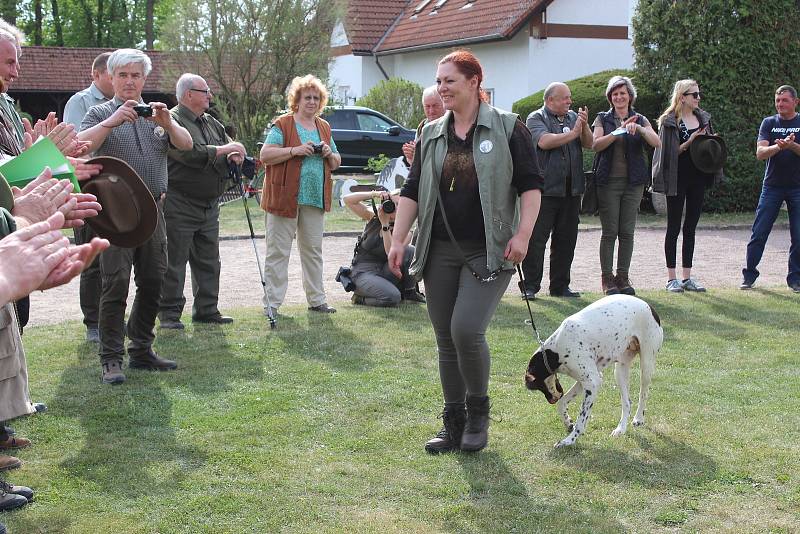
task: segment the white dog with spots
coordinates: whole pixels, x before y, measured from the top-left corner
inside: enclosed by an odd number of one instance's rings
[[[634,426],[643,425],[647,397],[657,353],[663,343],[663,331],[658,314],[645,302],[633,296],[614,295],[604,297],[565,319],[558,328],[543,344],[530,361],[525,377],[526,388],[542,391],[550,404],[557,403],[558,411],[569,433],[556,447],[571,446],[584,431],[593,405],[602,384],[602,370],[611,363],[615,363],[615,376],[621,394],[622,416],[611,436],[620,436],[626,432],[630,411],[629,382],[630,366],[636,355],[640,354],[641,381],[638,407],[633,422]],[[568,403],[576,397],[580,391],[584,391],[584,400],[577,420],[574,425],[567,412]],[[569,375],[577,381],[565,395],[557,377],[559,372]]]

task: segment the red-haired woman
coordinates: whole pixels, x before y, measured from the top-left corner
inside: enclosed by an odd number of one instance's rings
[[[424,446],[431,454],[454,450],[477,451],[485,447],[488,439],[490,353],[485,337],[486,328],[513,274],[514,264],[523,261],[538,212],[543,179],[533,155],[534,149],[529,132],[517,115],[496,109],[486,103],[481,84],[483,77],[482,66],[470,51],[458,50],[439,60],[436,78],[438,90],[447,111],[443,117],[426,125],[421,133],[408,179],[401,192],[389,256],[390,268],[399,276],[406,236],[414,220],[419,221],[415,256],[409,271],[411,275],[424,280],[429,315],[437,340],[440,378],[444,396],[443,429]]]

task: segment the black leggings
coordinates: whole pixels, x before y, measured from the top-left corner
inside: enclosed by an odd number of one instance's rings
[[[677,196],[666,196],[667,212],[667,226],[664,247],[667,268],[674,269],[676,265],[676,253],[678,236],[681,231],[681,223],[683,217],[682,267],[691,269],[695,243],[695,231],[702,212],[705,188],[705,182],[701,179],[695,179],[684,185],[680,183],[679,177]],[[684,202],[686,206],[686,215],[683,219]]]

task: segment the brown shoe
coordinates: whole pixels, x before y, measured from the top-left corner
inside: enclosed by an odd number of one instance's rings
[[[601,282],[602,290],[605,295],[612,295],[619,294],[620,290],[617,286],[616,279],[613,274],[609,273],[607,274],[603,274],[601,278]]]
[[[631,283],[627,274],[622,274],[618,272],[615,278],[616,285],[620,293],[627,295],[635,295],[635,291],[631,284]]]
[[[130,357],[129,368],[160,371],[172,370],[177,368],[177,363],[174,361],[162,358],[153,350],[151,349],[146,353]]]
[[[114,385],[123,383],[126,379],[126,377],[122,371],[122,360],[113,359],[101,362],[102,370],[101,379],[102,383]]]
[[[15,457],[6,455],[0,455],[0,471],[5,470],[14,469],[20,467],[22,464],[21,460]]]
[[[8,438],[0,442],[0,449],[5,450],[16,448],[16,449],[29,447],[31,445],[31,441],[26,438],[10,436]]]

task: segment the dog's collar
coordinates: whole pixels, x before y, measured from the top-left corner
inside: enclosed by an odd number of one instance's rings
[[[542,350],[543,361],[545,368],[548,372],[551,376],[552,375],[556,374],[554,370],[551,367],[548,360],[548,355],[547,350]]]

